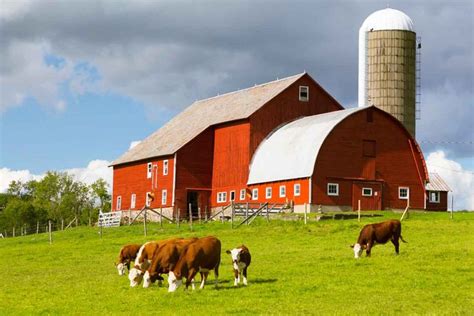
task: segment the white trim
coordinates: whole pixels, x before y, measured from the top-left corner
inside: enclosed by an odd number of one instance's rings
[[[147,179],[153,178],[152,177],[152,162],[148,162],[150,163],[147,163]]]
[[[254,188],[253,190],[252,188],[252,200],[258,200],[258,188]]]
[[[408,200],[410,195],[409,193],[410,193],[409,187],[398,187],[398,195],[399,199],[406,200]],[[402,197],[400,193],[402,192],[400,191],[404,189],[406,189],[406,193],[407,192],[405,197]]]
[[[339,183],[327,183],[327,195],[330,196],[339,196]],[[336,192],[330,192],[330,186],[335,186]]]
[[[167,159],[165,160],[163,160],[163,175],[168,175],[168,170],[169,164]]]
[[[295,183],[293,187],[293,191],[294,189],[293,194],[295,196],[300,196],[301,194],[301,187],[300,183]],[[298,190],[295,189],[298,188]]]
[[[177,154],[176,152],[174,156],[173,171],[173,179],[172,196],[172,207],[174,207],[175,203],[175,196],[176,178],[176,166],[177,158]]]
[[[265,195],[266,199],[271,199],[272,197],[272,187],[266,187],[265,190]]]
[[[279,197],[286,197],[286,185],[280,185],[279,188]]]
[[[240,197],[239,195],[240,200],[245,200],[246,196],[246,189],[241,189],[240,192]]]
[[[227,199],[227,192],[218,192],[217,195],[217,203],[225,203]]]
[[[167,202],[167,190],[165,189],[163,190],[162,191],[162,195],[161,202],[162,206],[166,206]]]
[[[119,195],[118,197],[117,195],[116,204],[116,210],[121,210],[122,197]]]
[[[429,197],[428,199],[430,203],[440,203],[440,191],[428,191],[428,197]],[[431,194],[436,194],[437,198],[438,199],[432,200],[431,198]]]
[[[309,100],[309,86],[299,86],[299,101],[306,102],[310,101]],[[306,89],[306,97],[302,97],[301,95],[304,89]]]
[[[229,201],[235,201],[236,193],[235,189],[234,191],[233,189],[231,192],[230,190],[229,197]],[[232,199],[232,195],[233,193],[234,197]]]
[[[137,194],[133,193],[131,195],[131,202],[130,209],[132,209],[136,208],[136,195]]]
[[[374,189],[365,187],[363,188],[362,189],[362,196],[370,197],[373,196],[373,190]],[[363,191],[368,190],[369,190],[370,193],[367,193],[367,194]]]

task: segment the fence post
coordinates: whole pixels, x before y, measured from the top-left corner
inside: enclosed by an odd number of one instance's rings
[[[201,209],[202,208],[198,207],[198,219],[200,225],[201,223]]]
[[[359,198],[358,203],[358,222],[360,222],[361,208],[361,201]]]
[[[306,226],[307,222],[307,205],[305,202],[304,207],[304,223]]]
[[[13,237],[15,237],[16,236],[15,231],[15,226],[13,226]]]
[[[453,219],[454,203],[454,194],[452,194],[451,197],[452,197],[451,206],[451,212],[450,216],[452,220]]]
[[[221,223],[224,223],[224,207],[222,207],[221,214]]]
[[[52,233],[51,224],[51,220],[48,220],[49,234],[49,243],[52,244]]]
[[[130,208],[129,210],[128,223],[130,226],[131,222],[132,212]]]
[[[189,204],[189,217],[190,229],[193,230],[193,225],[192,210],[192,206],[190,202]]]
[[[76,214],[75,221],[75,225],[77,228],[78,224],[78,218]]]
[[[180,210],[179,207],[176,215],[177,221],[177,226],[179,229],[180,225]]]
[[[267,202],[266,209],[266,214],[267,224],[269,221],[269,207]]]
[[[248,219],[248,217],[249,204],[247,201],[246,205],[245,218]],[[248,223],[248,220],[247,221],[246,225],[250,225]]]
[[[61,230],[64,230],[64,219],[61,219]]]
[[[163,228],[163,221],[162,208],[160,208],[160,228]]]
[[[144,235],[146,238],[147,234],[147,209],[145,209],[144,212]]]
[[[232,200],[231,216],[231,227],[233,230],[234,226],[234,212],[235,208],[234,203]]]
[[[410,203],[409,202],[409,197],[407,200],[407,204],[406,208],[401,217],[400,220],[401,222],[404,218],[406,213],[407,215],[407,219],[408,217],[408,211]]]
[[[205,222],[207,222],[208,218],[207,205],[205,207]]]

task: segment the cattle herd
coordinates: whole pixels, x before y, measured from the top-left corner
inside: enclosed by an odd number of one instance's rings
[[[124,275],[126,266],[129,272],[130,287],[135,287],[143,281],[143,287],[148,288],[155,281],[161,286],[163,279],[162,275],[168,274],[168,291],[173,292],[182,285],[184,277],[186,289],[191,285],[194,290],[194,277],[200,272],[201,280],[200,289],[204,288],[209,272],[214,271],[215,279],[215,286],[217,286],[221,256],[221,243],[219,239],[213,236],[198,238],[176,238],[159,241],[149,241],[142,245],[134,244],[125,245],[121,248],[116,266],[119,275]],[[365,255],[370,256],[372,247],[376,244],[384,244],[390,240],[394,244],[396,254],[399,254],[399,239],[405,242],[401,235],[401,223],[397,220],[390,220],[380,223],[365,225],[360,232],[357,243],[352,246],[355,258],[359,258],[363,250],[367,250]],[[251,262],[251,255],[249,249],[244,245],[225,251],[231,257],[234,274],[234,286],[238,286],[242,278],[243,284],[247,286],[247,269]],[[133,268],[129,267],[133,261]]]

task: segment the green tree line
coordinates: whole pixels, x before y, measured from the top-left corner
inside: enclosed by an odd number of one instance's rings
[[[99,211],[106,212],[110,211],[110,195],[108,191],[109,187],[105,180],[100,179],[89,185],[79,181],[75,181],[72,176],[62,172],[55,172],[49,171],[41,181],[34,180],[26,182],[14,181],[10,183],[6,193],[0,193],[0,232],[26,226],[35,228],[37,224],[46,224],[50,219],[57,228],[62,223],[76,220],[79,225],[96,223]]]

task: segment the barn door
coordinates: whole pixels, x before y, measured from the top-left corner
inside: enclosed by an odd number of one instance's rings
[[[352,192],[353,199],[352,200],[352,206],[354,211],[358,211],[359,200],[360,202],[361,210],[382,210],[382,184],[375,182],[354,182]]]

